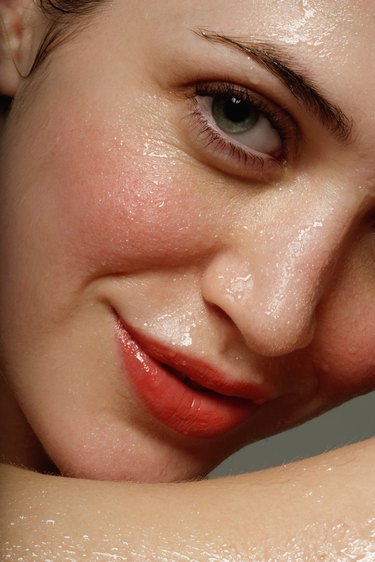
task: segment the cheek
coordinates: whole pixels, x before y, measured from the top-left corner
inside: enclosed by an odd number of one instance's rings
[[[161,159],[143,153],[144,142],[141,135],[127,133],[132,140],[132,147],[115,138],[118,132],[113,126],[83,123],[78,113],[68,122],[57,115],[50,116],[42,134],[38,135],[36,129],[30,129],[35,140],[30,153],[22,142],[9,148],[6,155],[7,169],[1,168],[3,175],[0,214],[0,252],[4,265],[0,279],[1,326],[7,326],[19,332],[38,334],[51,321],[57,322],[75,308],[84,290],[94,282],[110,276],[134,274],[138,271],[153,271],[187,267],[197,255],[205,255],[215,239],[219,221],[213,210],[212,199],[195,186],[186,164],[167,154]],[[10,331],[3,329],[2,335]]]
[[[318,324],[320,327],[317,334],[317,343],[314,349],[316,364],[321,373],[321,377],[326,391],[333,397],[347,399],[355,395],[366,393],[375,389],[375,294],[373,278],[374,270],[373,264],[372,271],[368,272],[359,266],[351,268],[343,278],[342,282],[324,308]]]
[[[142,140],[133,136],[134,147],[125,146],[113,139],[113,133],[90,128],[85,130],[61,132],[59,140],[67,150],[56,149],[51,170],[50,179],[53,188],[49,191],[47,212],[53,225],[55,241],[63,245],[65,254],[75,260],[74,265],[81,269],[95,270],[96,275],[120,272],[124,273],[147,267],[157,267],[166,263],[171,266],[184,263],[187,254],[195,254],[204,251],[211,245],[206,233],[213,231],[215,225],[211,204],[185,179],[188,175],[181,164],[166,155],[163,159],[145,155],[137,148],[142,145]]]

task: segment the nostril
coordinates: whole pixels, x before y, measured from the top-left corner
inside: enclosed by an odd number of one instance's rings
[[[229,324],[233,324],[233,320],[231,318],[224,309],[219,306],[214,304],[208,303],[207,307],[208,306],[214,316],[224,321]]]

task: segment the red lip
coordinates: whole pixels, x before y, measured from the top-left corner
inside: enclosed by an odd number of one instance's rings
[[[121,320],[117,318],[116,335],[120,349],[123,367],[132,389],[145,408],[159,421],[174,431],[192,437],[206,438],[218,436],[238,426],[254,414],[259,405],[272,398],[262,389],[250,383],[238,383],[228,382],[222,375],[205,363],[191,359],[143,336],[128,329]],[[189,378],[185,383],[179,376]]]

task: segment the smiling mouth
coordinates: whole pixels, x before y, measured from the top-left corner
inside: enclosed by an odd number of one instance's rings
[[[177,378],[187,386],[193,390],[208,394],[214,395],[218,395],[220,394],[208,388],[203,386],[191,379],[186,375],[180,371],[160,361],[160,365],[167,371]]]
[[[116,339],[119,347],[122,370],[128,384],[141,408],[163,425],[176,432],[193,438],[207,438],[219,436],[234,429],[250,419],[263,403],[271,399],[263,388],[250,382],[232,382],[216,370],[201,361],[192,359],[148,338],[125,325],[121,318],[117,317],[115,328]]]

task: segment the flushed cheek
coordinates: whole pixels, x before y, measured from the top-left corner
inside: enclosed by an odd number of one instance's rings
[[[69,151],[56,151],[50,178],[53,189],[49,191],[49,211],[55,231],[55,238],[60,239],[66,250],[81,266],[95,268],[97,274],[134,271],[140,268],[161,266],[164,259],[170,265],[186,262],[186,255],[200,253],[212,243],[207,237],[207,232],[214,232],[215,220],[212,211],[212,202],[199,193],[189,182],[182,163],[177,163],[173,157],[153,158],[126,146],[113,146],[113,141],[106,142],[102,131],[87,130],[82,134],[82,129],[79,134],[69,134],[75,141],[65,142],[63,135],[60,140]],[[133,144],[138,145],[143,141],[135,139]],[[92,141],[83,143],[83,137]]]

